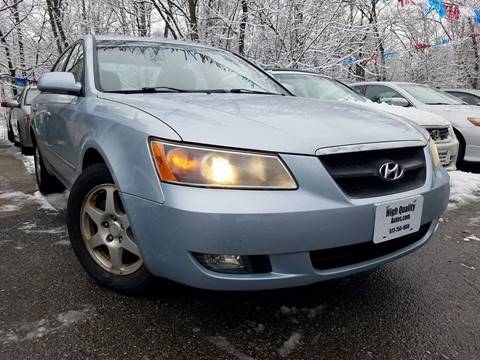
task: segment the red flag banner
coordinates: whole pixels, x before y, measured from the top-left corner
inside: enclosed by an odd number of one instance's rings
[[[403,7],[410,4],[415,5],[415,4],[414,0],[399,0],[401,7]]]
[[[459,20],[460,18],[460,10],[458,6],[454,4],[448,3],[444,3],[445,10],[447,17],[453,20]]]
[[[419,51],[424,51],[426,49],[431,47],[431,45],[430,44],[422,43],[417,43],[419,44],[415,44],[415,49]]]

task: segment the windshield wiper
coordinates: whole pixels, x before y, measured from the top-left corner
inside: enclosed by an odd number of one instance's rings
[[[434,103],[436,102],[432,103],[424,103],[427,105],[451,105],[451,104],[439,102]]]
[[[159,87],[142,87],[141,92],[146,93],[151,93],[170,92],[190,92],[190,91],[173,87],[170,87],[163,86]]]
[[[283,96],[286,94],[270,92],[266,91],[261,91],[248,89],[240,88],[235,88],[228,90],[232,93],[247,94],[254,94],[273,95],[278,95]]]

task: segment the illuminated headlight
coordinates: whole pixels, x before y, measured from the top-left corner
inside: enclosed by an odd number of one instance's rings
[[[469,122],[475,126],[480,126],[480,118],[478,117],[468,117],[467,119]]]
[[[428,142],[428,145],[432,160],[434,166],[440,166],[441,164],[441,163],[437,148],[434,141],[430,138]]]
[[[296,183],[283,163],[276,155],[254,153],[216,149],[197,146],[187,146],[156,140],[151,140],[150,145],[153,158],[160,178],[163,182],[205,187],[237,188],[254,189],[297,189]]]

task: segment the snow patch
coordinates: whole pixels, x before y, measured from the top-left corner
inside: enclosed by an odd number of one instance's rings
[[[66,231],[65,227],[61,226],[56,228],[50,229],[38,229],[36,224],[34,223],[27,222],[22,224],[22,226],[18,227],[18,230],[28,234],[36,233],[55,234],[59,234],[66,233]]]
[[[279,355],[283,358],[287,358],[301,343],[302,335],[298,332],[293,332],[287,341],[284,342],[283,346],[279,349],[277,351]]]
[[[208,339],[210,342],[226,352],[233,357],[239,360],[254,360],[253,358],[241,352],[232,344],[224,337],[220,336],[215,336],[213,337],[209,337]]]
[[[474,235],[471,235],[467,237],[463,239],[463,240],[467,242],[474,241],[479,241],[480,243],[480,238],[478,238],[478,237]]]
[[[467,265],[463,263],[460,263],[460,265],[468,269],[472,270],[476,270],[476,267]]]
[[[11,192],[6,192],[0,193],[0,200],[5,200],[11,202],[11,204],[7,204],[0,206],[0,211],[10,212],[19,210],[29,203],[34,202],[40,207],[37,208],[41,209],[56,212],[59,210],[63,210],[66,208],[69,192],[66,191],[60,194],[55,194],[44,196],[37,190],[33,195],[24,193],[19,191],[13,191]]]
[[[480,174],[476,174],[457,171],[449,172],[450,176],[450,198],[449,209],[454,209],[458,207],[467,203],[475,201],[480,199]]]
[[[54,243],[57,245],[65,246],[69,246],[70,245],[70,241],[66,240],[61,240]]]
[[[87,307],[81,310],[72,310],[58,314],[56,316],[32,322],[25,322],[11,326],[7,326],[5,330],[0,330],[0,344],[7,344],[13,342],[18,342],[27,341],[42,337],[48,334],[54,333],[76,324],[76,323],[84,321],[93,316],[95,310]]]

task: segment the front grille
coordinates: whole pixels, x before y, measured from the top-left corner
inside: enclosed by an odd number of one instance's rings
[[[381,196],[410,190],[421,187],[425,183],[426,177],[426,167],[424,151],[422,147],[411,147],[407,148],[399,148],[323,155],[319,157],[326,169],[343,191],[349,196],[355,198]],[[379,168],[387,162],[394,162],[399,164],[403,168],[404,173],[403,177],[395,181],[387,181],[380,176]]]
[[[443,141],[448,139],[450,135],[448,126],[443,128],[427,128],[428,132],[429,131],[431,138],[435,141]]]
[[[334,248],[311,251],[310,256],[311,261],[314,268],[320,270],[327,270],[351,265],[381,257],[402,249],[422,239],[427,233],[430,227],[431,222],[421,226],[419,230],[415,233],[406,235],[402,237],[377,244],[372,241],[358,244]]]

